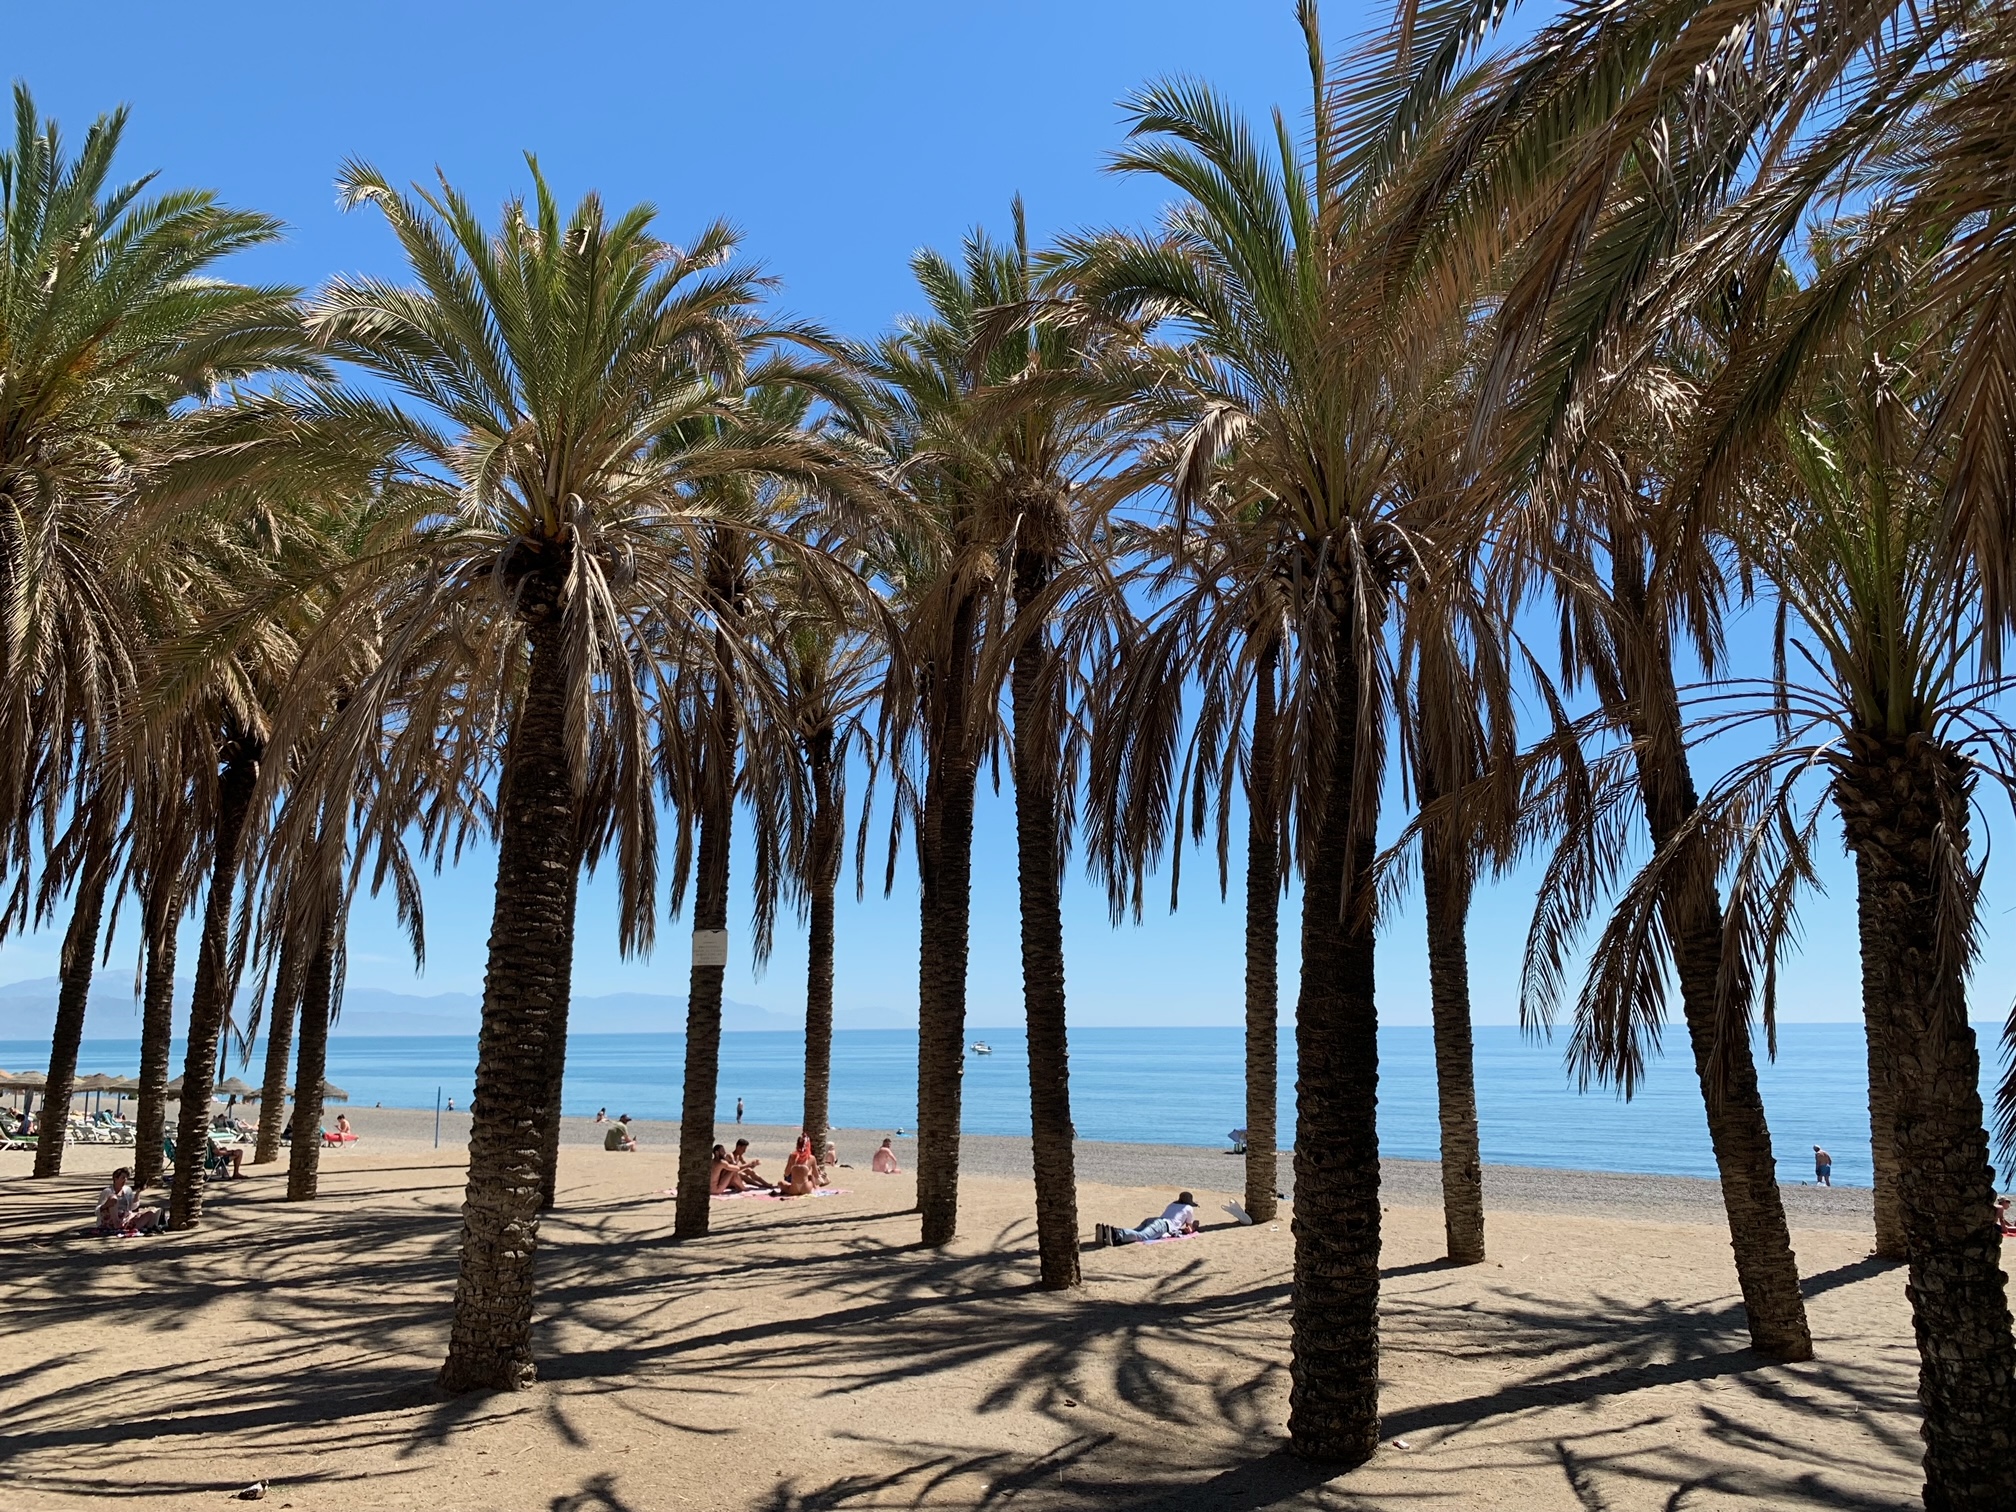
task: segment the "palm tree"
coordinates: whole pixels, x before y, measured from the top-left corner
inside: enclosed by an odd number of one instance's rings
[[[710,435],[753,452],[797,450],[801,464],[789,480],[772,471],[711,479],[700,490],[718,524],[696,534],[695,550],[708,591],[705,630],[667,658],[690,669],[662,722],[660,767],[667,775],[668,796],[699,836],[694,872],[694,942],[689,993],[675,1238],[700,1237],[709,1231],[711,1161],[726,962],[731,837],[738,799],[751,811],[757,852],[755,960],[767,959],[778,880],[775,856],[791,810],[805,807],[798,731],[789,702],[777,685],[762,602],[780,588],[806,596],[836,618],[866,590],[838,553],[823,550],[790,527],[815,483],[820,506],[837,505],[836,524],[846,524],[845,492],[854,481],[846,454],[806,428],[813,401],[851,402],[851,385],[831,366],[807,367],[774,360],[755,373],[735,418],[708,421]],[[673,884],[675,911],[684,893],[690,851],[682,838]],[[792,337],[822,347],[830,343],[806,327]]]
[[[417,285],[338,279],[311,303],[309,329],[327,351],[388,382],[402,403],[331,389],[312,396],[316,423],[350,436],[369,435],[401,462],[367,570],[350,584],[303,673],[325,687],[359,616],[371,622],[380,654],[304,765],[304,784],[347,803],[368,750],[395,786],[463,789],[495,754],[499,864],[472,1121],[471,1156],[454,1324],[440,1383],[449,1391],[521,1387],[532,1381],[531,1309],[547,1115],[571,959],[573,880],[584,830],[613,833],[623,885],[622,947],[649,947],[655,888],[650,720],[653,703],[667,703],[661,647],[686,647],[719,606],[699,539],[710,510],[689,497],[706,480],[808,466],[802,439],[724,432],[700,422],[737,413],[744,372],[767,335],[750,315],[762,283],[753,270],[724,268],[735,239],[718,224],[683,251],[651,236],[648,206],[612,218],[592,194],[565,220],[534,163],[532,201],[511,200],[493,231],[450,186],[408,197],[360,164],[342,175],[348,202],[377,204],[402,244]],[[581,812],[594,759],[604,812]]]
[[[778,591],[766,593],[758,608],[770,621],[761,638],[771,643],[776,705],[797,744],[792,756],[803,767],[804,783],[778,783],[787,800],[802,792],[802,802],[788,803],[786,821],[758,834],[758,955],[765,954],[779,888],[794,896],[807,927],[807,950],[803,1130],[821,1150],[830,1134],[830,1095],[835,967],[835,902],[844,853],[848,770],[862,747],[872,756],[873,735],[865,716],[879,694],[886,652],[881,638],[861,615],[837,620],[832,606],[786,571]]]
[[[934,311],[930,318],[912,318],[856,359],[872,385],[863,439],[886,459],[903,499],[872,567],[888,586],[902,635],[882,705],[897,739],[914,730],[923,766],[922,781],[895,807],[888,886],[894,883],[895,842],[906,814],[914,816],[920,890],[918,1121],[918,1206],[923,1244],[942,1247],[957,1233],[961,1079],[963,1066],[974,808],[980,757],[991,733],[979,681],[996,565],[979,505],[980,480],[965,446],[975,378],[970,362],[983,306],[967,277],[947,260],[927,250],[912,258],[912,267]]]
[[[71,912],[60,956],[59,998],[43,1100],[43,1127],[57,1135],[38,1141],[33,1170],[36,1177],[61,1175],[72,1091],[107,892],[115,870],[116,831],[124,807],[123,796],[108,791],[115,777],[102,757],[95,760],[87,752],[83,764],[101,774],[76,805],[76,817],[63,849],[73,858],[66,863],[53,857],[44,882],[44,918],[52,911],[56,883],[67,873],[74,875]]]
[[[1781,274],[1767,325],[1737,352],[1717,402],[1750,401],[1759,383],[1783,384],[1785,403],[1769,443],[1753,449],[1732,519],[1732,539],[1776,591],[1781,604],[1778,678],[1762,690],[1735,689],[1706,701],[1705,734],[1770,720],[1777,736],[1765,754],[1736,766],[1711,795],[1700,825],[1733,871],[1725,973],[1762,966],[1768,979],[1794,925],[1793,899],[1812,875],[1811,840],[1830,799],[1856,863],[1866,1020],[1870,1039],[1872,1145],[1894,1172],[1879,1200],[1901,1237],[1920,1352],[1927,1507],[2006,1507],[2016,1495],[2006,1436],[2016,1416],[2016,1347],[1993,1207],[1996,1192],[1965,985],[1976,942],[1979,874],[1969,859],[1969,806],[1981,767],[2010,784],[2016,752],[1996,708],[2008,681],[1979,673],[1997,667],[1999,634],[1985,610],[1975,569],[1951,558],[1947,498],[1966,448],[1940,430],[1954,365],[1971,361],[1968,332],[1925,314],[1925,281],[1940,277],[1940,253],[1888,245],[1873,257],[1851,221],[1809,244],[1807,288]],[[1838,304],[1842,261],[1859,264],[1845,304]],[[1826,335],[1813,341],[1815,305],[1825,302]]]
[[[1271,1221],[1278,1209],[1278,914],[1283,882],[1283,802],[1296,788],[1279,780],[1283,765],[1284,687],[1294,688],[1291,568],[1263,505],[1235,496],[1229,471],[1201,489],[1185,476],[1176,457],[1148,449],[1143,470],[1169,475],[1181,513],[1175,523],[1125,529],[1117,546],[1134,561],[1138,595],[1154,606],[1147,622],[1127,638],[1098,699],[1092,746],[1088,832],[1095,866],[1106,877],[1112,915],[1141,914],[1144,881],[1170,838],[1180,839],[1187,808],[1192,841],[1202,845],[1215,815],[1220,896],[1230,889],[1231,795],[1243,770],[1246,810],[1245,921],[1245,1209],[1256,1222]],[[1172,851],[1171,911],[1180,900],[1181,848]],[[1195,717],[1188,717],[1184,695],[1196,688]],[[1250,734],[1242,714],[1251,703]]]
[[[1521,1013],[1543,1022],[1552,1015],[1566,940],[1596,903],[1588,879],[1610,865],[1616,842],[1604,823],[1635,805],[1655,848],[1680,847],[1655,908],[1665,935],[1715,1156],[1753,1348],[1778,1359],[1810,1359],[1813,1350],[1747,1025],[1752,979],[1722,971],[1722,939],[1728,921],[1708,853],[1690,839],[1698,803],[1674,662],[1685,634],[1711,675],[1718,667],[1721,609],[1729,587],[1711,535],[1672,506],[1669,489],[1675,422],[1690,384],[1679,356],[1667,372],[1604,400],[1605,428],[1582,448],[1590,460],[1571,481],[1540,484],[1522,526],[1540,537],[1508,553],[1543,564],[1560,609],[1563,683],[1593,685],[1599,707],[1592,725],[1623,742],[1601,800],[1578,794],[1579,743],[1595,736],[1591,728],[1570,729],[1558,738],[1567,774],[1541,807],[1563,798],[1564,836],[1541,887],[1529,940]],[[1665,958],[1640,974],[1620,975],[1613,961],[1600,956],[1591,962],[1569,1058],[1583,1080],[1610,1080],[1629,1096],[1643,1072],[1645,1045],[1665,1012]]]
[[[1184,331],[1192,412],[1190,449],[1206,458],[1234,457],[1287,549],[1300,632],[1296,810],[1307,816],[1297,851],[1304,882],[1301,987],[1297,1010],[1296,1262],[1289,1437],[1298,1454],[1358,1464],[1377,1449],[1379,1232],[1373,858],[1392,677],[1385,641],[1411,566],[1433,547],[1417,533],[1393,467],[1419,372],[1421,338],[1432,348],[1461,309],[1395,281],[1393,243],[1379,232],[1410,153],[1382,160],[1360,148],[1386,121],[1338,113],[1338,102],[1375,94],[1392,66],[1366,60],[1357,76],[1332,84],[1311,3],[1299,8],[1311,69],[1312,127],[1306,149],[1279,123],[1274,152],[1263,152],[1231,108],[1202,86],[1176,82],[1152,86],[1129,102],[1136,144],[1115,161],[1119,170],[1153,175],[1184,195],[1157,238],[1106,234],[1065,244],[1066,274],[1079,301],[1106,320],[1162,320]]]
[[[77,874],[45,1116],[60,1124],[67,1110],[102,907],[116,880],[112,848],[125,792],[126,747],[145,655],[125,594],[133,504],[152,476],[190,442],[192,404],[236,379],[294,364],[290,293],[218,280],[210,270],[218,260],[277,236],[277,221],[221,207],[209,194],[185,190],[145,200],[148,179],[117,186],[110,177],[126,120],[122,111],[97,120],[72,158],[54,122],[41,120],[25,87],[16,85],[14,141],[0,156],[0,750],[0,810],[18,827],[35,812],[73,804],[90,817],[74,858]],[[60,1170],[63,1143],[45,1141],[36,1158],[39,1174]],[[18,860],[29,837],[17,828],[8,847]]]

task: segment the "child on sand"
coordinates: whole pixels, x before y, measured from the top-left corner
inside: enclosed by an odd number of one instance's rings
[[[874,1152],[871,1163],[872,1170],[877,1173],[886,1174],[900,1174],[900,1168],[890,1138],[885,1138],[879,1148]]]
[[[1193,1194],[1187,1190],[1180,1193],[1175,1201],[1168,1205],[1160,1216],[1143,1221],[1138,1227],[1131,1229],[1101,1223],[1095,1225],[1095,1245],[1107,1247],[1171,1238],[1197,1231],[1199,1227]]]
[[[158,1225],[159,1215],[156,1209],[137,1207],[137,1191],[131,1184],[131,1171],[122,1167],[113,1172],[110,1185],[101,1192],[98,1202],[96,1232],[103,1237],[124,1237],[149,1233]]]

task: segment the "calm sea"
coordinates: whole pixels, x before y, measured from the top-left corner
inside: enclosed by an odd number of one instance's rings
[[[1577,1093],[1562,1066],[1561,1044],[1527,1040],[1513,1027],[1480,1026],[1475,1033],[1482,1144],[1486,1161],[1574,1169],[1713,1176],[1714,1167],[1692,1064],[1671,1054],[1654,1063],[1642,1090],[1627,1104],[1603,1089]],[[1141,1029],[1080,1028],[1070,1036],[1074,1119],[1081,1139],[1219,1145],[1243,1119],[1242,1032],[1235,1028]],[[1759,1067],[1782,1180],[1811,1180],[1810,1147],[1818,1142],[1834,1154],[1836,1182],[1866,1186],[1870,1181],[1863,1037],[1859,1024],[1796,1024],[1781,1028],[1778,1060]],[[474,1039],[339,1037],[331,1041],[329,1075],[359,1105],[433,1107],[437,1093],[467,1107],[475,1059]],[[580,1035],[570,1043],[564,1101],[568,1114],[591,1115],[600,1107],[649,1119],[677,1118],[684,1035]],[[832,1117],[838,1127],[914,1128],[916,1035],[909,1031],[839,1031],[833,1052]],[[794,1124],[802,1112],[802,1040],[789,1033],[730,1033],[723,1036],[718,1116],[728,1121],[740,1096],[751,1123]],[[1388,1155],[1432,1159],[1438,1154],[1431,1033],[1427,1027],[1393,1027],[1381,1031],[1380,1140]],[[1018,1134],[1028,1129],[1026,1047],[1019,1030],[977,1030],[994,1052],[965,1057],[964,1126],[969,1133]],[[130,1074],[138,1065],[138,1041],[89,1040],[80,1069]],[[46,1063],[47,1044],[0,1042],[0,1065],[15,1070]],[[1281,1127],[1293,1130],[1293,1038],[1283,1036]],[[1984,1094],[1989,1096],[2001,1062],[1993,1026],[1983,1024]]]

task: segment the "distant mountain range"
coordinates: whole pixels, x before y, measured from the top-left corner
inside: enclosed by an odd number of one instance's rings
[[[333,1033],[342,1037],[474,1035],[480,1023],[481,998],[473,993],[412,994],[361,986],[347,990]],[[576,1034],[683,1032],[686,1012],[685,996],[631,992],[574,998],[570,1011],[570,1030]],[[0,985],[0,1040],[46,1040],[53,1030],[59,984],[53,977]],[[105,985],[93,983],[84,1032],[90,1038],[137,1038],[140,1031],[138,1007],[130,991]],[[802,1016],[726,999],[723,1028],[730,1031],[802,1031]],[[914,1028],[915,1012],[871,1007],[836,1011],[837,1028]],[[190,982],[177,982],[176,1034],[186,1027]]]

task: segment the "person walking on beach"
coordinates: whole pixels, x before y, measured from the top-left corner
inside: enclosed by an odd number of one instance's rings
[[[1168,1205],[1159,1217],[1146,1220],[1137,1227],[1130,1229],[1103,1223],[1095,1224],[1095,1244],[1102,1248],[1172,1238],[1196,1232],[1199,1228],[1194,1195],[1187,1190],[1180,1193],[1175,1201]]]
[[[1831,1179],[1832,1159],[1831,1154],[1819,1146],[1813,1146],[1817,1184],[1831,1187]]]
[[[742,1124],[744,1115],[744,1103],[742,1098],[738,1097],[735,1112],[735,1122],[738,1126]]]

